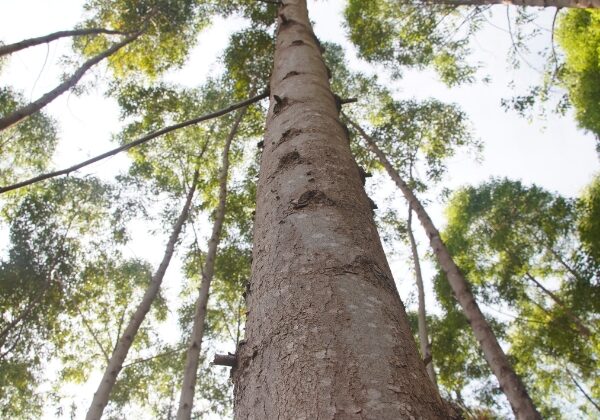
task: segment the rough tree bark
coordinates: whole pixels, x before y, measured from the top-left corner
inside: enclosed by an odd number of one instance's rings
[[[222,161],[219,176],[219,191],[218,202],[211,236],[208,242],[208,250],[202,272],[202,277],[199,294],[196,305],[192,331],[186,357],[185,368],[176,420],[187,420],[191,418],[196,381],[205,323],[210,286],[214,273],[215,261],[225,215],[227,192],[227,184],[229,168],[229,152],[231,144],[238,130],[239,125],[245,113],[245,108],[239,111],[225,143],[222,154]]]
[[[409,209],[407,221],[407,231],[411,247],[415,272],[415,276],[418,292],[418,332],[421,351],[426,368],[427,373],[434,386],[438,390],[437,380],[432,358],[431,347],[429,340],[429,335],[426,317],[425,295],[419,255],[417,246],[412,229],[412,208],[409,204]]]
[[[403,194],[417,215],[430,241],[431,246],[440,266],[445,273],[455,296],[462,308],[473,331],[475,337],[479,342],[487,362],[497,379],[501,388],[506,396],[517,419],[522,420],[536,420],[541,419],[526,389],[520,379],[511,366],[506,355],[500,346],[493,332],[480,309],[470,289],[467,281],[455,263],[442,240],[438,231],[421,203],[391,164],[385,155],[378,147],[374,139],[367,134],[360,126],[348,118],[346,118],[350,123],[361,135]]]
[[[12,44],[0,45],[0,56],[7,55],[27,48],[51,42],[64,37],[70,37],[86,35],[106,34],[111,35],[125,35],[125,32],[101,28],[84,28],[82,29],[68,30],[55,32],[47,35],[23,40]]]
[[[271,94],[257,193],[252,272],[247,297],[246,335],[237,348],[237,362],[232,372],[234,383],[234,411],[236,419],[385,419],[408,418],[440,419],[448,417],[442,402],[428,378],[414,341],[374,223],[372,210],[349,146],[348,136],[338,118],[339,110],[328,83],[328,73],[308,17],[306,0],[286,0],[279,9],[274,65],[270,82]]]
[[[127,326],[116,345],[105,370],[101,381],[86,415],[86,420],[99,420],[109,400],[109,397],[118,375],[122,369],[124,361],[139,329],[159,291],[164,276],[174,252],[175,246],[189,212],[198,181],[198,170],[196,170],[182,210],[175,224],[167,244],[163,259],[157,270],[151,279],[142,299],[131,318]]]
[[[40,110],[59,96],[71,88],[75,86],[78,82],[90,68],[104,59],[110,56],[125,46],[138,38],[144,31],[139,31],[125,38],[108,49],[84,62],[75,72],[62,83],[36,100],[24,106],[5,116],[0,119],[0,130],[5,129]]]

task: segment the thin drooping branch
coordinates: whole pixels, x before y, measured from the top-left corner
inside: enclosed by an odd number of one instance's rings
[[[86,416],[86,420],[99,420],[109,400],[109,397],[125,359],[140,327],[159,292],[161,284],[174,252],[177,241],[188,216],[194,194],[198,183],[199,172],[196,168],[191,186],[188,192],[184,206],[175,224],[167,244],[162,261],[157,270],[152,277],[141,301],[137,307],[119,340],[107,365],[102,378]]]
[[[0,56],[8,55],[27,48],[54,41],[65,37],[69,37],[100,34],[115,35],[126,35],[127,33],[122,31],[106,29],[104,28],[84,28],[80,29],[59,31],[43,36],[26,39],[15,43],[0,46]]]
[[[69,77],[63,82],[53,89],[34,101],[1,118],[0,119],[0,130],[5,129],[30,116],[40,110],[59,96],[76,85],[79,81],[89,69],[104,59],[112,55],[128,44],[137,39],[143,32],[143,30],[132,34],[101,53],[91,58],[85,62]]]
[[[79,308],[77,308],[77,311],[80,316],[85,327],[88,331],[92,337],[94,341],[98,346],[102,353],[104,357],[106,362],[108,363],[109,359],[108,353],[107,353],[97,335]]]
[[[527,271],[526,277],[536,285],[542,292],[548,296],[560,307],[576,326],[579,332],[586,337],[591,337],[591,332],[587,326],[585,326],[581,319],[574,314],[557,295],[546,288],[534,277]]]
[[[199,294],[196,304],[192,330],[186,357],[185,368],[176,420],[190,420],[192,411],[198,368],[205,323],[210,286],[214,273],[216,256],[225,215],[227,192],[227,184],[229,168],[229,150],[246,110],[245,108],[238,111],[233,125],[225,142],[222,154],[221,168],[219,174],[219,189],[218,202],[212,232],[208,244],[208,250],[202,270],[202,277]]]
[[[433,364],[431,346],[429,339],[429,335],[426,316],[425,297],[424,286],[417,245],[412,229],[412,208],[409,204],[407,223],[407,231],[410,243],[418,292],[418,329],[419,341],[422,355],[428,375],[433,384],[439,392],[435,370]]]
[[[443,242],[439,233],[425,209],[413,192],[392,165],[385,154],[377,145],[374,139],[370,136],[356,123],[343,114],[346,119],[362,136],[371,150],[377,157],[417,215],[430,241],[430,244],[440,266],[446,275],[455,297],[461,306],[466,317],[490,367],[497,379],[501,388],[506,396],[517,419],[540,420],[541,418],[522,382],[512,367],[506,355],[499,344],[495,335],[480,309],[466,279],[454,261],[450,253]]]
[[[171,354],[178,353],[184,350],[185,346],[178,346],[178,347],[159,353],[149,357],[137,359],[127,364],[123,365],[122,369],[126,369],[134,365],[148,362],[155,359],[167,356]]]
[[[584,396],[595,408],[597,410],[600,412],[600,405],[594,401],[594,400],[584,389],[579,383],[574,376],[571,371],[567,368],[566,370],[571,379],[574,383],[578,389]]]
[[[84,167],[127,150],[131,148],[145,143],[155,138],[176,130],[208,120],[213,119],[254,103],[269,96],[268,90],[258,95],[208,114],[163,128],[154,132],[148,134],[136,140],[69,167],[64,169],[42,174],[24,181],[4,187],[0,187],[0,194],[27,186],[48,179],[69,174]]]

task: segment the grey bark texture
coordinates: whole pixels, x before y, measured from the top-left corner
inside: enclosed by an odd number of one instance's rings
[[[357,129],[404,196],[417,215],[430,241],[431,246],[440,266],[445,273],[455,296],[462,308],[476,338],[479,342],[487,362],[498,381],[502,390],[506,396],[517,419],[522,420],[536,420],[542,419],[522,382],[511,366],[506,355],[500,346],[493,332],[480,309],[470,289],[467,281],[454,262],[437,229],[419,200],[393,167],[385,155],[378,147],[374,139],[369,136],[359,125],[348,119],[352,126]]]
[[[83,63],[73,74],[55,88],[34,101],[1,118],[0,119],[0,130],[7,128],[40,110],[59,96],[71,88],[74,87],[89,69],[104,59],[110,56],[125,46],[138,38],[142,34],[142,30],[130,35],[106,50]]]
[[[327,70],[308,18],[306,0],[287,0],[280,7],[273,69],[270,83],[271,93],[257,193],[252,272],[247,295],[247,312],[245,338],[237,348],[237,364],[232,373],[234,384],[234,416],[240,420],[289,419],[448,419],[442,401],[427,376],[411,332],[374,223],[371,206],[362,184],[328,79]]]
[[[202,272],[202,276],[198,299],[197,298],[192,331],[186,357],[185,368],[176,420],[187,420],[191,418],[196,380],[204,331],[210,285],[214,275],[215,261],[225,215],[227,192],[227,184],[229,168],[229,152],[231,144],[238,130],[239,125],[245,113],[245,108],[238,111],[233,125],[223,147],[221,167],[219,173],[219,191],[218,202],[211,236],[208,242],[208,250]]]
[[[198,181],[198,170],[196,170],[182,210],[175,224],[167,244],[163,258],[156,272],[152,277],[141,301],[136,309],[123,333],[119,338],[105,370],[103,376],[86,415],[86,420],[99,420],[109,400],[109,397],[118,375],[122,369],[129,350],[143,321],[159,291],[161,284],[174,252],[175,246],[189,213]]]
[[[407,221],[407,231],[411,247],[415,272],[415,276],[418,292],[418,329],[419,341],[421,352],[426,368],[427,374],[438,392],[437,380],[432,358],[431,345],[430,341],[426,316],[425,295],[423,280],[417,245],[412,228],[412,208],[409,204],[409,209]]]

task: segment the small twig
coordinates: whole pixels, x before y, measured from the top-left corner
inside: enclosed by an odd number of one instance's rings
[[[340,104],[344,105],[345,104],[353,103],[358,102],[358,98],[348,98],[344,99],[340,99]]]

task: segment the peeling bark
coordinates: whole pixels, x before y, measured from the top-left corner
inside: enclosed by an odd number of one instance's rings
[[[328,73],[308,17],[306,0],[287,0],[280,8],[273,69],[270,83],[272,98],[267,121],[257,194],[252,273],[247,294],[246,338],[238,346],[236,367],[231,371],[234,382],[234,411],[236,419],[384,419],[407,418],[446,419],[447,414],[439,396],[428,378],[414,341],[374,223],[371,207],[350,149],[347,134],[339,120],[336,100],[329,87]]]
[[[347,118],[351,125],[357,129],[375,155],[393,180],[417,215],[430,241],[431,247],[442,269],[445,273],[455,296],[462,308],[476,338],[479,342],[487,362],[497,379],[501,388],[506,396],[517,419],[522,420],[536,420],[541,419],[526,389],[510,364],[506,355],[500,346],[491,328],[482,313],[470,289],[467,281],[460,271],[442,240],[438,231],[421,203],[391,164],[385,155],[378,147],[374,139],[369,136],[358,124]]]
[[[187,195],[185,204],[176,222],[167,244],[164,256],[162,261],[152,278],[146,290],[142,299],[131,318],[125,330],[119,339],[111,356],[86,416],[86,420],[99,420],[109,400],[110,394],[118,376],[123,367],[123,363],[139,329],[154,300],[158,294],[164,276],[174,252],[176,243],[178,239],[189,212],[198,181],[198,170],[196,170],[193,177],[192,183]]]
[[[238,130],[239,125],[245,113],[245,108],[238,111],[234,124],[226,140],[222,155],[222,162],[219,175],[219,199],[211,236],[208,243],[208,249],[205,262],[202,271],[202,277],[199,294],[196,305],[192,331],[186,357],[185,368],[176,420],[187,420],[191,418],[197,373],[202,345],[210,286],[214,273],[215,261],[225,215],[227,192],[227,184],[229,168],[229,152],[231,144]]]

